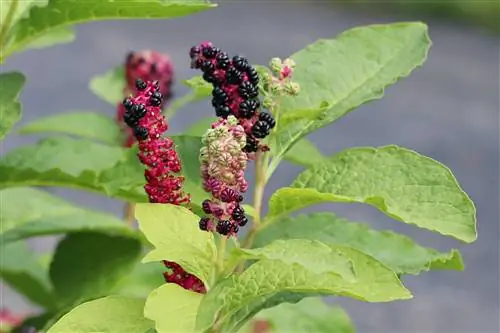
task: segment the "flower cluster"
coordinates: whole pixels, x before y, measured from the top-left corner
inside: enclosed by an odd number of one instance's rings
[[[214,88],[212,92],[213,97],[212,102],[217,117],[226,118],[230,115],[235,116],[245,131],[247,137],[244,151],[250,153],[267,149],[259,141],[267,136],[275,125],[275,120],[270,113],[260,111],[259,90],[259,76],[257,70],[249,64],[245,57],[237,55],[230,59],[227,53],[215,47],[208,41],[198,46],[194,46],[190,49],[191,67],[202,70],[204,80],[212,84]]]
[[[182,188],[184,177],[175,175],[181,171],[181,164],[173,142],[170,138],[161,136],[168,130],[167,121],[161,113],[162,95],[159,91],[159,81],[147,82],[137,78],[135,85],[137,92],[135,96],[127,98],[122,102],[125,108],[124,121],[132,130],[138,142],[139,151],[138,156],[141,162],[146,166],[145,175],[147,183],[144,187],[151,203],[167,203],[179,205],[190,201],[189,196],[184,193]]]
[[[163,261],[164,265],[167,267],[168,271],[163,273],[166,283],[174,283],[186,289],[199,293],[206,293],[207,290],[202,281],[195,276],[191,274],[186,272],[181,266],[174,262]]]
[[[269,66],[271,70],[271,74],[269,73],[264,74],[262,78],[262,84],[263,88],[268,94],[263,102],[263,106],[271,110],[275,108],[274,101],[281,96],[296,96],[300,93],[300,88],[299,84],[291,80],[295,66],[295,62],[291,59],[286,59],[283,61],[279,58],[273,58],[270,62]]]
[[[207,131],[202,139],[203,146],[200,151],[201,172],[204,180],[203,186],[206,191],[212,194],[212,200],[205,200],[202,204],[203,211],[210,216],[203,217],[200,221],[200,229],[214,231],[227,236],[237,234],[239,227],[244,226],[248,221],[244,211],[240,204],[243,199],[241,193],[248,191],[248,184],[244,177],[244,173],[248,162],[248,155],[242,150],[246,145],[246,133],[235,117],[231,115],[212,124],[212,128]]]
[[[19,316],[17,316],[13,314],[7,309],[1,308],[0,311],[0,333],[7,333],[12,331],[15,327],[19,325],[23,322],[23,318]]]
[[[159,85],[159,91],[162,96],[160,107],[163,108],[165,104],[172,96],[172,86],[174,77],[172,60],[167,55],[154,51],[146,50],[139,52],[131,52],[127,55],[125,63],[125,79],[124,96],[138,93],[135,83],[136,79],[140,79],[146,81],[158,81]],[[124,106],[121,102],[118,106],[117,119],[118,123],[123,126],[122,129],[126,135],[125,146],[130,148],[135,142],[134,134],[131,128],[125,126],[123,117],[126,111]]]

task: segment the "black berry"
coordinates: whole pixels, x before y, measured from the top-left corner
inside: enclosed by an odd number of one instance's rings
[[[145,116],[146,112],[147,112],[146,108],[144,104],[140,103],[141,104],[136,104],[131,107],[131,111],[135,118],[140,119]]]
[[[236,234],[238,233],[239,229],[238,225],[232,225],[232,232]]]
[[[194,46],[190,48],[189,54],[190,58],[194,58],[194,57],[199,55],[201,51],[199,47],[198,46]]]
[[[270,127],[268,123],[260,120],[253,125],[252,130],[252,134],[257,138],[262,138],[266,137],[269,133]]]
[[[231,113],[231,112],[230,108],[226,105],[222,105],[217,107],[215,112],[217,117],[227,118]]]
[[[217,51],[214,47],[210,46],[205,46],[202,51],[203,56],[208,59],[212,59],[216,57]]]
[[[242,118],[243,117],[249,119],[253,117],[256,111],[260,106],[260,102],[257,100],[247,100],[240,103],[239,108],[239,112]]]
[[[206,72],[203,74],[203,78],[206,82],[210,83],[214,83],[214,78],[213,74],[207,73]]]
[[[239,205],[235,207],[232,213],[232,218],[236,221],[240,221],[244,216],[245,218],[245,212],[243,208]]]
[[[146,128],[138,126],[134,130],[134,134],[138,141],[139,140],[144,140],[148,138],[149,132]]]
[[[131,110],[132,106],[134,105],[131,99],[129,98],[125,98],[122,103],[126,110]]]
[[[202,208],[205,213],[208,214],[212,213],[210,206],[210,200],[207,199],[202,202]]]
[[[249,68],[247,71],[248,76],[250,83],[251,83],[256,86],[258,85],[259,81],[259,76],[257,70],[253,67],[249,67]]]
[[[228,220],[223,220],[219,221],[216,227],[216,231],[222,235],[228,235],[231,231],[232,227],[232,223]]]
[[[238,195],[236,199],[237,202],[242,202],[244,198],[242,195]]]
[[[229,67],[230,63],[228,56],[226,52],[221,52],[217,54],[216,58],[217,68],[222,69],[226,69]]]
[[[202,217],[199,222],[199,228],[204,231],[207,231],[210,219],[207,217]]]
[[[227,102],[228,98],[228,96],[224,90],[219,87],[215,87],[212,92],[213,97],[219,104],[223,104]]]
[[[271,129],[275,127],[276,123],[275,119],[274,118],[271,113],[265,112],[261,112],[259,115],[259,120],[263,121],[267,123]]]
[[[160,92],[157,92],[153,93],[149,101],[152,106],[160,106],[162,103],[162,96]]]
[[[243,74],[239,71],[233,67],[230,67],[226,72],[226,79],[227,83],[232,84],[240,84],[243,79]]]
[[[241,227],[245,226],[248,222],[248,218],[245,216],[240,220],[238,221],[238,225]]]
[[[256,87],[249,82],[245,81],[239,86],[238,90],[239,96],[245,99],[247,99],[256,98],[258,95],[258,91]]]
[[[126,124],[130,127],[134,127],[138,123],[138,119],[129,111],[126,111],[123,117],[125,124]]]
[[[206,60],[201,63],[200,68],[204,73],[208,73],[210,74],[214,72],[215,70],[215,65],[210,61]]]
[[[242,150],[248,153],[255,152],[258,150],[258,141],[254,138],[250,136],[247,136],[246,141],[246,146]]]
[[[245,57],[237,55],[235,56],[234,56],[232,60],[233,66],[237,69],[241,71],[246,71],[249,67],[248,61]]]
[[[141,91],[145,90],[147,86],[146,82],[140,79],[137,79],[135,83],[136,87],[139,91]]]

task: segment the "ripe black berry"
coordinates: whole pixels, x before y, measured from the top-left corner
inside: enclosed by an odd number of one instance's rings
[[[207,199],[202,202],[202,208],[205,213],[208,214],[212,213],[210,206],[210,200]]]
[[[199,222],[199,228],[204,231],[206,231],[208,230],[208,226],[210,219],[207,217],[202,217]]]
[[[248,61],[245,57],[237,55],[232,58],[232,60],[233,66],[237,69],[241,71],[245,71],[247,70],[249,66]]]
[[[215,87],[212,92],[212,95],[214,99],[215,100],[221,104],[223,104],[227,102],[228,98],[228,96],[224,90],[219,87]]]
[[[136,104],[131,107],[131,111],[135,118],[140,119],[145,116],[146,112],[147,112],[146,108],[144,104],[140,103],[141,104]]]
[[[239,112],[241,116],[248,119],[252,118],[256,111],[260,106],[260,102],[257,100],[247,100],[240,103],[239,108]]]
[[[129,98],[125,98],[122,103],[126,110],[131,110],[132,106],[134,105],[131,99]]]
[[[259,115],[259,120],[263,121],[267,123],[271,129],[275,127],[276,123],[275,119],[273,118],[272,114],[271,114],[267,112],[261,112]]]
[[[257,70],[253,67],[249,67],[249,68],[247,71],[248,76],[250,83],[251,83],[256,86],[258,85],[259,81],[259,76]]]
[[[200,68],[204,73],[208,73],[210,74],[214,72],[215,70],[215,65],[210,61],[207,60],[202,62],[201,61]]]
[[[258,150],[258,143],[256,139],[250,136],[247,136],[246,141],[246,146],[242,150],[248,153],[255,152]]]
[[[206,73],[203,74],[203,78],[206,82],[210,83],[214,83],[214,76],[212,74],[204,72]]]
[[[130,111],[126,111],[124,114],[123,118],[125,123],[130,127],[135,127],[133,126],[137,125],[138,120]]]
[[[245,99],[255,98],[258,96],[258,92],[257,88],[248,81],[244,81],[238,88],[238,92],[241,97]]]
[[[217,54],[216,59],[217,67],[221,69],[226,69],[229,67],[230,63],[228,56],[226,52],[221,52]]]
[[[139,91],[141,91],[145,90],[147,86],[146,82],[140,79],[137,79],[135,83],[136,87]]]
[[[232,225],[232,232],[236,234],[238,233],[239,229],[238,225]]]
[[[238,220],[238,225],[241,227],[245,226],[247,224],[248,220],[248,219],[245,215],[239,222]]]
[[[244,209],[240,206],[239,205],[235,207],[232,213],[232,218],[236,221],[240,221],[244,216],[245,218],[245,213]]]
[[[157,92],[153,93],[149,101],[152,106],[160,106],[162,103],[162,96],[160,92]]]
[[[266,137],[269,133],[270,127],[268,123],[260,120],[253,125],[252,130],[252,134],[257,138],[262,138]]]
[[[232,227],[232,223],[228,220],[222,220],[220,221],[219,221],[216,227],[216,231],[221,234],[224,235],[228,235],[231,231]]]
[[[243,74],[239,71],[233,67],[230,67],[226,72],[226,79],[227,83],[232,84],[240,84],[243,79]]]
[[[242,202],[244,198],[242,195],[238,195],[238,197],[236,199],[237,202]]]
[[[189,54],[190,58],[194,58],[194,57],[199,55],[201,51],[199,47],[198,46],[194,46],[190,48]]]
[[[222,105],[217,107],[215,112],[217,117],[227,118],[231,113],[231,109],[226,105]]]
[[[138,141],[139,140],[143,140],[147,139],[149,132],[146,128],[138,126],[134,130],[134,134]]]
[[[202,51],[203,56],[208,59],[212,59],[216,57],[217,51],[214,47],[210,46],[205,46]]]

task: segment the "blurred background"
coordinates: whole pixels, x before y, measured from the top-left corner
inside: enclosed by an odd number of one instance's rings
[[[367,304],[349,300],[333,298],[327,301],[343,305],[352,317],[360,333],[499,333],[499,60],[500,1],[410,1],[372,2],[348,0],[338,1],[218,1],[220,8],[188,17],[163,21],[122,21],[93,23],[77,27],[77,39],[74,43],[13,56],[2,67],[2,71],[21,70],[29,77],[22,96],[24,111],[23,125],[45,115],[72,110],[98,110],[113,116],[116,111],[113,107],[97,99],[87,88],[90,78],[122,63],[127,52],[131,50],[155,49],[170,54],[176,67],[175,95],[180,96],[188,91],[178,82],[198,74],[189,68],[188,49],[199,41],[210,40],[230,53],[244,53],[254,64],[266,64],[272,56],[285,57],[320,38],[333,38],[344,30],[361,25],[420,19],[429,25],[433,46],[424,67],[418,69],[408,78],[387,89],[385,98],[365,105],[334,124],[309,136],[324,154],[329,155],[351,146],[398,144],[436,159],[451,168],[463,188],[476,203],[479,235],[477,242],[468,246],[391,220],[372,208],[354,204],[334,204],[318,206],[308,210],[335,210],[338,214],[356,221],[370,222],[377,229],[391,229],[411,236],[421,244],[443,250],[455,247],[462,251],[466,265],[465,272],[434,271],[415,277],[406,277],[405,282],[414,293],[414,300],[384,304]],[[80,205],[121,214],[123,205],[116,201],[82,192],[51,188],[49,192],[62,195]],[[205,101],[182,109],[170,122],[176,133],[200,118],[214,115],[209,103]],[[266,199],[278,188],[290,184],[302,168],[283,163],[267,188]],[[2,285],[2,303],[17,313],[30,313],[38,311],[9,289]],[[38,136],[17,136],[14,132],[2,143],[2,154],[13,148],[38,141]],[[52,249],[53,239],[41,238],[31,243],[40,252]]]

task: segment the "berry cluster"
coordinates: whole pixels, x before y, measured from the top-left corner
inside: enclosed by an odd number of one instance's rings
[[[167,120],[161,115],[162,95],[159,91],[159,82],[146,82],[137,78],[135,86],[137,92],[135,97],[126,98],[122,103],[125,108],[124,121],[132,130],[138,142],[139,151],[138,156],[141,162],[146,166],[145,175],[147,183],[144,187],[151,203],[168,203],[177,205],[190,202],[189,195],[184,194],[182,186],[184,178],[173,174],[181,172],[181,165],[173,142],[170,138],[161,136],[168,128]]]
[[[201,280],[195,276],[189,273],[185,272],[183,268],[175,262],[163,261],[164,264],[168,271],[163,273],[166,283],[174,283],[186,289],[199,293],[206,293],[206,288]]]
[[[248,191],[248,184],[244,177],[244,172],[248,163],[248,155],[242,150],[246,145],[246,135],[244,129],[233,115],[212,124],[212,128],[207,131],[202,139],[203,146],[200,151],[201,172],[205,191],[212,193],[212,198],[202,202],[202,209],[208,215],[200,219],[200,229],[208,231],[216,231],[222,235],[229,236],[237,234],[239,228],[245,225],[248,220],[240,203],[243,199],[242,193]]]
[[[259,76],[255,68],[249,64],[247,58],[237,55],[230,59],[227,53],[215,47],[208,41],[198,46],[194,46],[190,49],[191,67],[202,70],[204,80],[213,85],[212,102],[217,117],[226,118],[230,115],[235,116],[245,131],[247,144],[244,148],[244,152],[251,153],[267,148],[258,141],[267,136],[275,125],[275,121],[272,114],[260,111],[259,90]]]
[[[172,62],[168,56],[155,51],[147,50],[139,52],[131,52],[127,55],[125,63],[125,77],[126,83],[124,89],[124,96],[138,93],[135,83],[137,78],[146,81],[159,81],[159,92],[162,95],[160,107],[163,108],[165,104],[172,96],[172,87],[174,76]],[[124,106],[121,102],[118,107],[117,118],[118,123],[123,126],[122,130],[126,135],[125,146],[130,147],[135,143],[134,134],[130,128],[125,126],[123,117],[126,111]]]
[[[262,80],[262,87],[267,92],[267,96],[264,99],[263,106],[271,110],[275,109],[275,100],[281,96],[296,96],[300,93],[300,88],[299,84],[291,80],[295,67],[295,62],[291,59],[286,59],[283,61],[279,58],[274,58],[270,61],[269,65],[271,72],[263,75]]]

